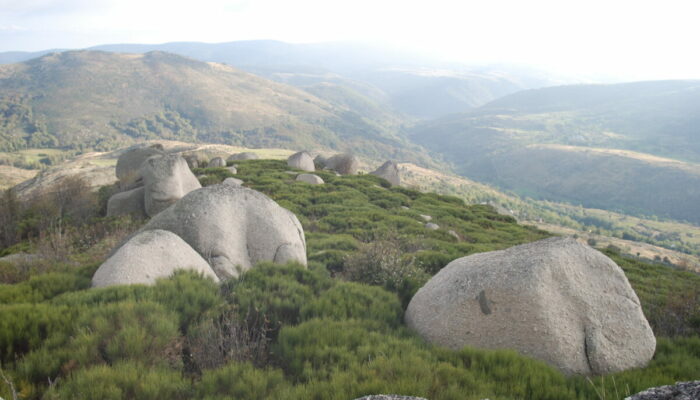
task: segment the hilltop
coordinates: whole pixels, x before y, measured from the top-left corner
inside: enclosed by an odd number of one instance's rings
[[[391,157],[426,161],[422,151],[395,134],[398,119],[361,96],[356,96],[347,101],[325,100],[301,89],[268,80],[222,64],[202,62],[169,53],[119,54],[96,51],[71,51],[50,54],[18,64],[0,66],[0,150],[14,150],[29,147],[54,147],[107,150],[146,139],[168,139],[192,142],[199,141],[256,147],[319,148],[354,151],[361,155],[385,158]],[[350,98],[348,94],[340,94],[341,100]]]

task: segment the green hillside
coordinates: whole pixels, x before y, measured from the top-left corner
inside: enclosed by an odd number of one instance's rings
[[[700,223],[700,194],[697,190],[700,173],[700,146],[698,126],[700,111],[700,81],[667,81],[611,85],[566,86],[524,91],[499,99],[474,111],[420,124],[409,132],[413,140],[444,156],[463,175],[535,198],[568,202],[585,206],[648,216],[652,215]],[[610,151],[605,149],[627,150],[636,152]],[[649,155],[674,158],[669,160]]]
[[[145,139],[165,139],[233,144],[251,147],[269,147],[329,149],[351,151],[373,158],[402,158],[422,160],[421,151],[395,134],[397,118],[388,112],[380,110],[371,115],[363,114],[369,106],[356,99],[345,101],[343,94],[327,101],[303,90],[255,76],[222,64],[206,63],[167,53],[153,52],[140,55],[119,54],[91,51],[76,51],[50,54],[19,64],[0,66],[0,150],[14,150],[30,147],[56,147],[108,149]]]
[[[60,251],[42,253],[55,257],[48,262],[38,261],[20,268],[0,264],[0,359],[5,380],[0,383],[0,396],[11,399],[11,382],[21,399],[88,398],[139,399],[162,398],[346,399],[373,393],[403,393],[435,399],[595,399],[600,391],[625,395],[656,385],[691,379],[700,366],[697,308],[700,279],[697,275],[625,259],[610,253],[625,270],[654,329],[660,337],[656,355],[648,367],[589,380],[564,376],[549,366],[508,351],[490,351],[468,348],[455,352],[428,345],[403,326],[402,313],[408,299],[426,279],[455,257],[501,248],[542,238],[548,233],[521,226],[487,206],[467,206],[457,198],[392,187],[374,175],[342,176],[320,172],[326,184],[317,187],[294,181],[284,161],[256,160],[239,162],[239,178],[296,213],[305,229],[310,267],[261,265],[219,288],[208,280],[189,274],[179,274],[152,287],[136,286],[89,289],[89,278],[117,238],[138,227],[141,223],[90,217],[81,224],[72,211],[86,212],[85,203],[64,204],[65,222]],[[20,227],[52,217],[50,199],[25,206]],[[197,171],[207,173],[206,185],[231,174],[221,168]],[[429,214],[443,228],[436,231],[424,229],[421,214]],[[56,241],[56,235],[49,235],[35,244]],[[460,241],[446,233],[446,229],[457,231]],[[37,220],[36,207],[46,207]]]

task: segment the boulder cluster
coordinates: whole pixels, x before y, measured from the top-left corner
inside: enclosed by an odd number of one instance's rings
[[[306,247],[303,229],[296,216],[263,194],[241,186],[242,180],[228,177],[223,183],[202,188],[183,157],[173,154],[166,154],[157,147],[130,149],[119,160],[117,166],[120,187],[125,187],[130,189],[114,195],[109,201],[110,215],[133,214],[152,217],[148,223],[113,251],[111,255],[98,269],[93,277],[93,287],[128,284],[153,284],[156,279],[170,276],[177,269],[193,270],[217,281],[234,277],[262,261],[281,263],[293,261],[306,265]]]
[[[619,266],[603,254],[571,238],[556,237],[499,251],[476,254],[454,260],[426,283],[413,297],[405,313],[405,323],[429,342],[456,350],[466,346],[491,349],[507,348],[546,362],[567,374],[595,375],[612,373],[646,365],[654,354],[656,341],[652,331],[642,312],[639,300]]]
[[[169,206],[191,191],[201,187],[200,183],[191,171],[185,159],[179,155],[165,153],[159,145],[148,147],[137,147],[128,150],[119,157],[116,168],[116,174],[119,181],[117,185],[120,191],[112,196],[108,201],[107,210],[107,216],[114,216],[131,214],[138,217],[153,216]]]

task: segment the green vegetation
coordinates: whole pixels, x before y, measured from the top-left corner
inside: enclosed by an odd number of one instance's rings
[[[458,198],[389,187],[388,183],[372,175],[339,176],[321,171],[325,186],[294,181],[283,161],[254,160],[238,162],[238,178],[296,213],[306,229],[309,266],[262,264],[220,286],[201,276],[183,271],[150,287],[139,285],[90,289],[87,281],[97,267],[99,240],[68,255],[72,263],[17,271],[0,289],[0,360],[3,372],[22,399],[71,398],[144,399],[150,398],[347,399],[373,393],[402,393],[434,399],[595,399],[599,390],[624,395],[655,385],[698,378],[692,374],[700,369],[699,276],[610,254],[625,270],[657,334],[670,337],[660,338],[656,355],[648,367],[593,379],[591,383],[580,377],[566,377],[545,364],[508,351],[490,351],[467,348],[454,352],[426,344],[402,324],[403,308],[418,287],[452,258],[506,247],[546,237],[548,233],[518,225],[512,218],[500,215],[487,205],[467,206]],[[426,229],[420,214],[430,215],[442,228],[436,231]],[[204,170],[213,182],[228,176],[224,168]],[[0,397],[12,399],[9,385],[0,382]],[[81,222],[65,217],[64,226]],[[455,229],[461,240],[445,232]],[[673,312],[673,320],[663,319]]]
[[[409,132],[411,138],[418,143],[445,156],[446,160],[454,163],[456,172],[476,180],[491,183],[524,196],[553,201],[561,201],[641,216],[655,216],[698,224],[700,198],[692,189],[700,184],[700,147],[696,137],[698,118],[693,106],[698,100],[698,81],[665,81],[609,85],[583,85],[554,87],[520,92],[504,97],[470,112],[420,124]],[[670,157],[675,160],[664,160],[653,156]]]

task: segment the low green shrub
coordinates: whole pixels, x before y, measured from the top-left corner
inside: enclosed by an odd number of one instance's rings
[[[310,269],[298,264],[277,265],[272,263],[261,263],[243,274],[236,280],[232,280],[222,285],[222,291],[231,304],[237,305],[242,313],[251,310],[266,316],[270,322],[271,329],[275,332],[283,325],[293,325],[300,322],[300,311],[302,306],[310,302],[324,290],[333,284],[326,271],[317,269]]]
[[[200,382],[195,386],[196,398],[213,400],[236,399],[256,400],[271,399],[284,399],[295,398],[293,387],[285,378],[281,370],[273,369],[258,369],[247,363],[230,363],[222,368],[212,371],[207,371],[203,374]]]
[[[26,355],[18,367],[27,379],[34,382],[46,382],[59,376],[64,376],[75,370],[101,364],[110,364],[120,361],[133,361],[152,366],[181,365],[180,355],[176,351],[180,336],[178,331],[176,315],[168,311],[161,305],[150,302],[132,302],[128,301],[85,310],[74,320],[70,330],[51,332],[41,346]]]
[[[340,282],[330,289],[322,293],[319,297],[308,303],[301,308],[301,314],[302,320],[308,320],[314,318],[326,318],[340,321],[354,319],[372,320],[381,322],[393,327],[399,326],[403,318],[403,311],[399,299],[395,294],[377,287],[369,286],[351,282]]]
[[[57,386],[50,389],[43,398],[48,400],[59,399],[90,399],[113,400],[149,400],[156,399],[183,400],[193,398],[189,382],[182,378],[180,372],[162,368],[154,368],[134,361],[116,363],[112,366],[100,365],[78,371],[64,381],[60,381]]]
[[[15,303],[38,302],[50,299],[62,293],[85,289],[90,286],[90,279],[71,273],[64,273],[52,272],[31,277],[29,280],[15,285],[0,285],[0,304]]]

